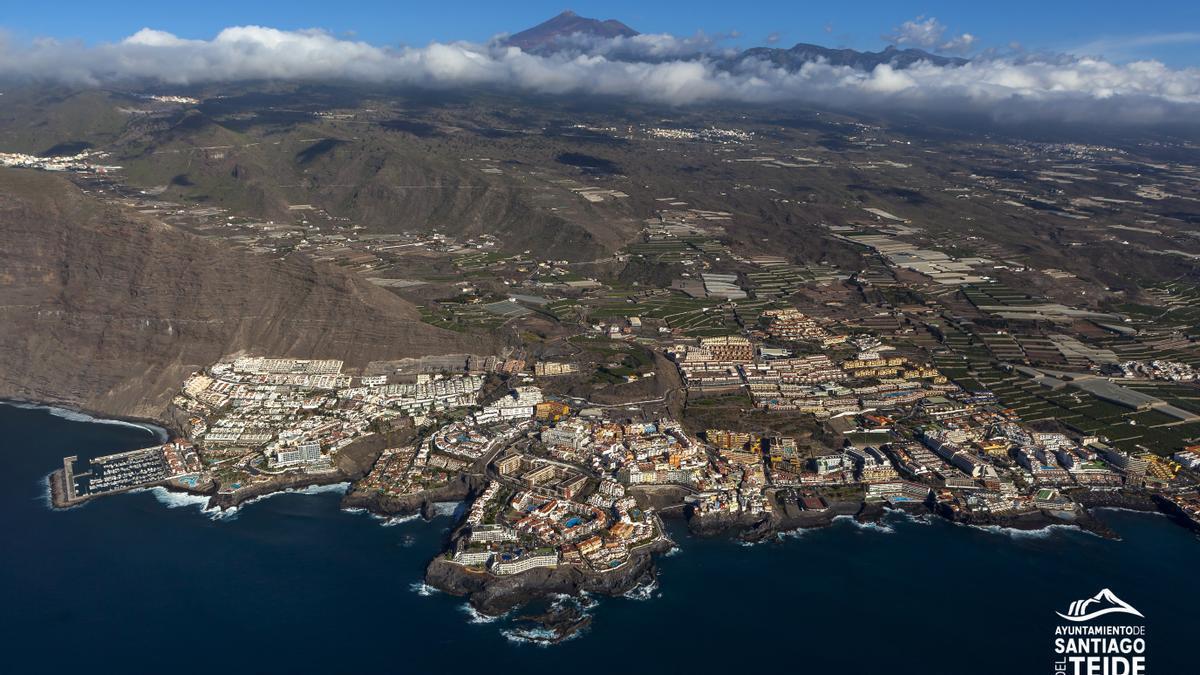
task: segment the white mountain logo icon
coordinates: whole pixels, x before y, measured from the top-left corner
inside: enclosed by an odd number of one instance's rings
[[[1059,617],[1075,622],[1087,621],[1111,613],[1125,613],[1144,618],[1144,615],[1127,603],[1119,598],[1110,590],[1106,588],[1090,598],[1072,602],[1066,613],[1056,612]]]

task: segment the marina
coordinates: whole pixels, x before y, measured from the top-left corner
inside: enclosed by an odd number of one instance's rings
[[[95,457],[84,461],[82,473],[77,470],[78,456],[72,455],[64,458],[62,468],[54,472],[49,479],[53,502],[60,507],[73,506],[93,498],[161,484],[179,479],[200,470],[200,458],[189,443],[173,442],[166,444]],[[189,483],[194,487],[195,479]]]

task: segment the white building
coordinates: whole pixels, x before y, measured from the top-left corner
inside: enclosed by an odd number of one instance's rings
[[[310,464],[322,460],[323,456],[321,452],[320,444],[315,442],[303,443],[292,448],[281,449],[276,452],[276,466],[288,466],[302,464]]]
[[[497,559],[493,560],[491,567],[492,574],[505,575],[515,574],[541,567],[548,568],[556,568],[559,562],[557,550],[543,553],[529,553],[513,560],[503,561]]]

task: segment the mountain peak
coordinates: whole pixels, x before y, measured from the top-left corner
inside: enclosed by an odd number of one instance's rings
[[[567,10],[538,25],[510,36],[504,43],[531,52],[552,51],[556,44],[575,34],[599,38],[632,37],[638,35],[637,31],[614,19],[601,20],[580,16],[571,10]]]

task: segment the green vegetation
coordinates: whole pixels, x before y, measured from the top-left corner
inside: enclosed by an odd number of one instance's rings
[[[487,310],[483,305],[460,303],[439,303],[435,306],[423,305],[418,307],[422,322],[438,327],[460,332],[468,332],[493,330],[503,325],[507,321],[507,317]]]

